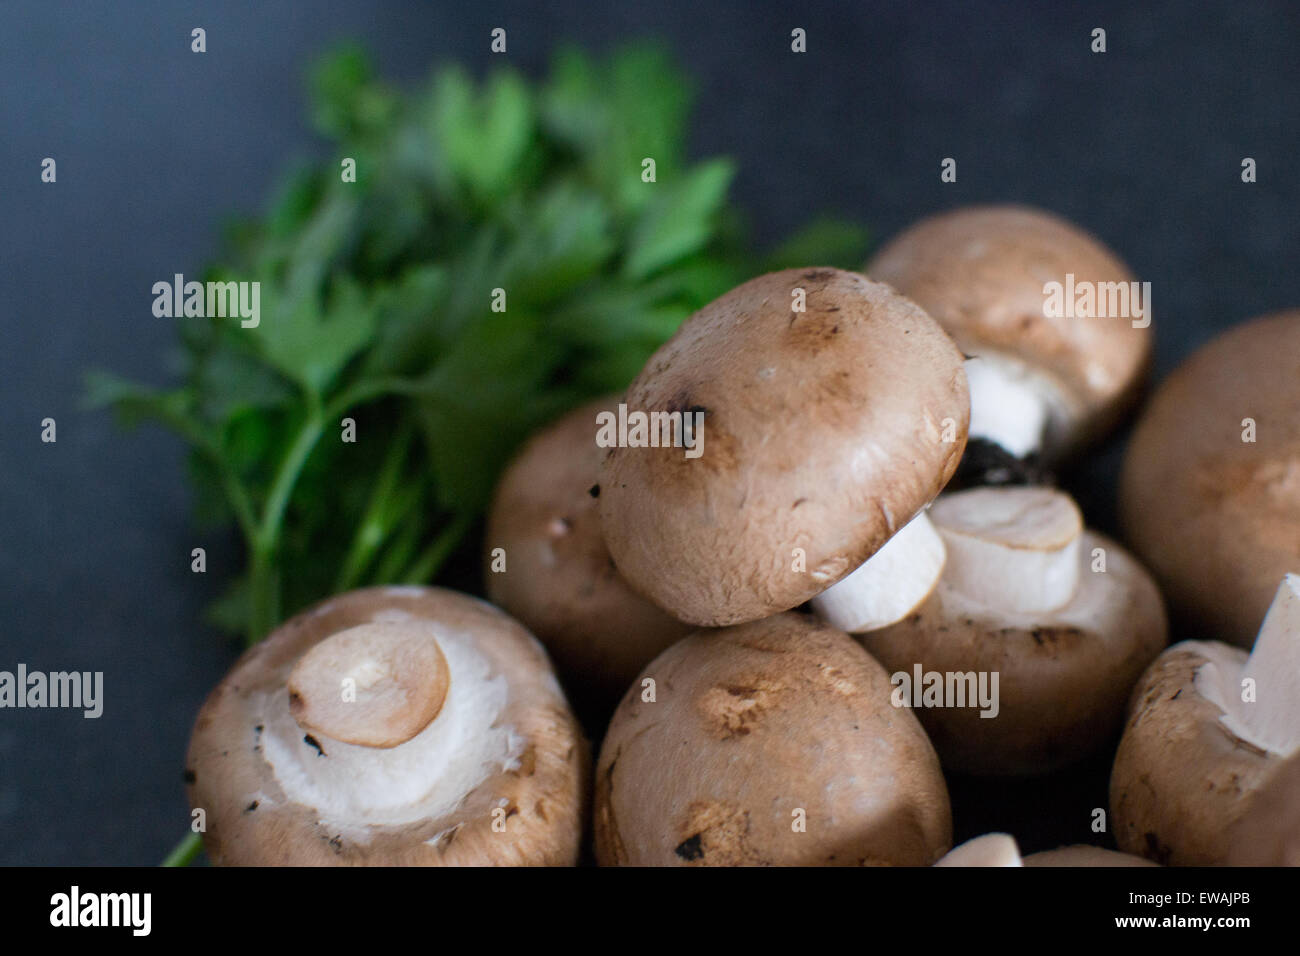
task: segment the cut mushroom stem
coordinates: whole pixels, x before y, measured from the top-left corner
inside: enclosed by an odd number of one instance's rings
[[[1227,650],[1226,645],[1211,645],[1211,663],[1198,671],[1196,681],[1198,690],[1223,710],[1222,722],[1236,737],[1286,758],[1300,749],[1300,575],[1288,574],[1280,584],[1248,659],[1239,667]],[[1254,681],[1254,694],[1245,695],[1243,681]]]
[[[999,446],[1015,457],[1022,458],[1042,451],[1050,418],[1051,400],[1047,394],[1045,385],[1021,363],[989,355],[968,358],[964,365],[971,396],[971,416],[969,433],[972,438],[983,438]]]
[[[312,647],[295,665],[288,680],[291,715],[302,729],[347,743],[376,748],[392,748],[409,740],[426,728],[441,710],[449,684],[449,667],[428,625],[388,622],[365,624],[336,633]]]
[[[947,585],[979,604],[1015,613],[1034,614],[1055,610],[1067,604],[1078,589],[1080,569],[1079,552],[1084,522],[1077,506],[1070,497],[1040,486],[1009,488],[979,488],[941,497],[931,508],[931,515],[946,548],[948,564],[944,574]]]
[[[1012,836],[1002,833],[990,833],[972,839],[956,847],[933,865],[940,867],[1019,867],[1024,865],[1016,841]]]
[[[881,628],[899,621],[927,599],[943,572],[945,561],[945,544],[922,510],[869,559],[840,581],[811,600],[814,610],[834,626],[850,633],[861,633]]]

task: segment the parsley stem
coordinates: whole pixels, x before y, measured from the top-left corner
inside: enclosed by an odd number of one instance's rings
[[[392,513],[393,494],[407,456],[413,435],[413,427],[409,419],[404,419],[390,443],[379,476],[374,485],[363,518],[357,527],[347,554],[335,583],[335,593],[354,588],[374,559],[377,552],[390,535],[393,525],[402,515]]]
[[[258,531],[258,544],[271,551],[278,542],[285,511],[301,471],[323,432],[325,423],[318,403],[313,401],[308,415],[283,461],[276,475],[264,507],[262,519]]]
[[[251,538],[256,532],[256,523],[252,506],[244,486],[234,472],[223,458],[213,458],[214,462],[219,471],[223,489],[235,515],[240,528],[246,539]]]
[[[318,400],[309,395],[309,412],[276,473],[263,510],[262,518],[249,542],[250,588],[250,618],[246,641],[250,645],[261,639],[280,622],[280,588],[279,571],[276,562],[284,515],[294,487],[307,460],[323,432],[324,422]]]
[[[190,832],[169,852],[160,865],[164,867],[180,867],[189,866],[195,859],[202,849],[202,843],[200,835],[194,832]]]
[[[345,390],[322,408],[319,395],[307,392],[308,413],[273,480],[260,521],[249,536],[251,610],[246,642],[251,645],[263,637],[280,622],[280,595],[279,572],[276,561],[284,515],[301,471],[320,439],[326,425],[353,406],[378,398],[401,380],[390,380],[385,384],[367,383]]]
[[[424,532],[421,522],[412,520],[404,522],[396,529],[385,546],[383,553],[376,562],[373,571],[367,575],[367,583],[373,585],[385,585],[402,581],[402,573],[414,558]]]
[[[258,541],[250,542],[249,565],[250,604],[248,627],[245,639],[246,646],[251,646],[261,640],[280,622],[280,584],[278,571],[275,565],[274,548],[262,546]]]

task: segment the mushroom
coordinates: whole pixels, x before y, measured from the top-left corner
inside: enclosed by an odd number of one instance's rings
[[[935,863],[935,867],[1018,867],[1024,865],[1015,838],[1003,833],[991,833],[974,838],[956,847]]]
[[[1249,647],[1259,629],[1277,580],[1300,567],[1300,388],[1296,357],[1300,352],[1300,310],[1289,310],[1241,324],[1197,351],[1162,383],[1136,427],[1126,453],[1120,486],[1120,509],[1127,537],[1160,581],[1173,613],[1190,636],[1211,638]]]
[[[946,787],[935,754],[913,714],[890,705],[888,675],[851,638],[806,614],[784,613],[763,620],[689,636],[656,658],[624,697],[611,722],[598,762],[594,825],[597,862],[603,865],[928,865],[940,857],[951,843],[951,814]]]
[[[517,622],[485,602],[443,588],[393,587],[350,591],[302,612],[244,654],[200,709],[186,763],[190,805],[205,812],[205,845],[214,863],[228,865],[573,865],[578,856],[587,788],[587,747],[540,646]]]
[[[1022,856],[1015,840],[1007,834],[993,833],[974,838],[956,847],[934,865],[942,867],[1146,867],[1159,865],[1144,858],[1095,846],[1078,844]]]
[[[1150,867],[1159,865],[1140,856],[1085,844],[1076,844],[1026,855],[1023,859],[1023,864],[1028,867]]]
[[[1062,492],[1037,485],[975,488],[940,496],[929,512],[947,548],[947,561],[940,582],[928,600],[904,620],[859,638],[868,651],[891,672],[901,702],[915,706],[946,770],[982,776],[1042,774],[1081,759],[1119,729],[1130,689],[1166,643],[1166,620],[1158,590],[1144,570],[1114,542],[1086,528],[1074,500]]]
[[[488,598],[519,620],[546,646],[578,709],[600,710],[602,724],[631,680],[652,658],[694,628],[676,620],[629,587],[614,565],[601,534],[596,485],[602,449],[596,445],[597,414],[613,409],[619,399],[605,398],[577,408],[531,438],[502,476],[488,516],[485,540],[485,585]]]
[[[1232,847],[1230,833],[1280,762],[1300,749],[1300,576],[1290,574],[1282,581],[1251,653],[1223,642],[1185,641],[1169,648],[1153,663],[1134,690],[1128,722],[1117,752],[1110,782],[1112,819],[1119,848],[1171,865],[1211,865],[1226,862]]]
[[[1125,264],[1093,237],[1057,216],[1017,205],[962,208],[924,219],[893,239],[863,268],[869,277],[889,284],[921,306],[948,331],[965,354],[971,401],[970,448],[963,475],[974,465],[990,470],[984,477],[995,482],[1037,473],[1035,461],[1052,462],[1110,428],[1136,393],[1148,365],[1151,346],[1149,305]],[[1094,297],[1091,310],[1080,309],[1085,291]]]
[[[600,510],[606,542],[619,569],[633,587],[681,620],[705,627],[743,623],[794,607],[836,585],[820,605],[835,626],[855,631],[882,625],[924,600],[942,568],[942,554],[921,513],[955,470],[965,442],[969,402],[960,354],[936,323],[908,299],[855,273],[819,267],[766,274],[734,289],[687,319],[673,338],[654,354],[626,393],[629,408],[651,412],[687,411],[703,417],[701,455],[688,459],[680,448],[615,447],[602,464]],[[897,546],[877,555],[892,538]],[[873,598],[893,592],[887,604]]]
[[[1300,866],[1300,754],[1290,758],[1274,770],[1253,799],[1251,805],[1229,836],[1228,864],[1238,866]]]

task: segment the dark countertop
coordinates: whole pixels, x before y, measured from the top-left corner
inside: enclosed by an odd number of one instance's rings
[[[126,434],[80,407],[82,375],[93,366],[163,382],[173,329],[150,313],[152,281],[198,270],[217,250],[220,226],[231,214],[256,212],[287,163],[321,149],[307,127],[302,78],[314,55],[343,37],[362,40],[386,77],[411,82],[448,57],[485,69],[491,28],[507,27],[511,61],[535,73],[559,40],[601,49],[629,36],[663,36],[698,78],[697,153],[731,153],[740,163],[736,192],[762,238],[776,238],[822,210],[858,218],[883,238],[930,211],[976,201],[1024,201],[1059,212],[1104,238],[1153,286],[1158,376],[1229,323],[1300,302],[1300,176],[1300,8],[1293,4],[798,4],[693,0],[583,7],[550,3],[274,2],[84,4],[17,1],[0,9],[0,669],[103,670],[106,704],[98,721],[67,711],[0,710],[0,864],[154,864],[183,833],[187,818],[180,769],[190,722],[237,650],[196,620],[239,551],[192,530],[180,443],[152,428]],[[957,837],[1014,825],[1026,850],[1087,838],[1090,808],[1105,805],[1105,758],[1070,776],[1020,785],[958,785]],[[1120,438],[1067,478],[1093,524],[1110,529]],[[188,572],[190,548],[209,547],[209,574]],[[808,30],[808,54],[789,53],[790,29]],[[940,183],[939,161],[958,158],[958,183]],[[42,157],[58,159],[58,184],[40,183]],[[1109,53],[1088,51],[1093,26],[1107,29]],[[40,443],[40,419],[57,418],[58,443]],[[207,54],[189,52],[191,27],[207,29]],[[1257,159],[1259,182],[1240,182],[1241,157]]]

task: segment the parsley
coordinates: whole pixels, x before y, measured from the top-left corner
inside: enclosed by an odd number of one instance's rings
[[[405,94],[376,79],[362,53],[348,49],[325,59],[314,73],[314,125],[333,142],[334,157],[293,174],[264,218],[231,229],[228,255],[204,280],[260,282],[261,322],[251,329],[232,319],[178,318],[183,368],[178,384],[158,390],[97,372],[88,381],[90,403],[113,408],[126,423],[152,419],[188,442],[197,516],[208,527],[237,526],[247,546],[247,567],[210,611],[210,620],[255,642],[302,605],[337,591],[368,584],[430,582],[484,509],[501,467],[527,433],[588,397],[622,389],[685,316],[756,273],[783,266],[860,263],[865,241],[859,228],[831,221],[817,222],[766,258],[750,253],[727,195],[735,166],[721,157],[692,163],[684,148],[691,95],[688,82],[662,50],[638,44],[597,61],[573,49],[559,53],[546,79],[532,82],[507,67],[477,82],[456,66],[441,69],[424,88]],[[342,158],[356,159],[356,182],[341,181]],[[355,419],[356,443],[340,441],[344,418]],[[656,182],[642,181],[642,161],[654,158]],[[505,311],[490,308],[497,288],[506,291]]]

